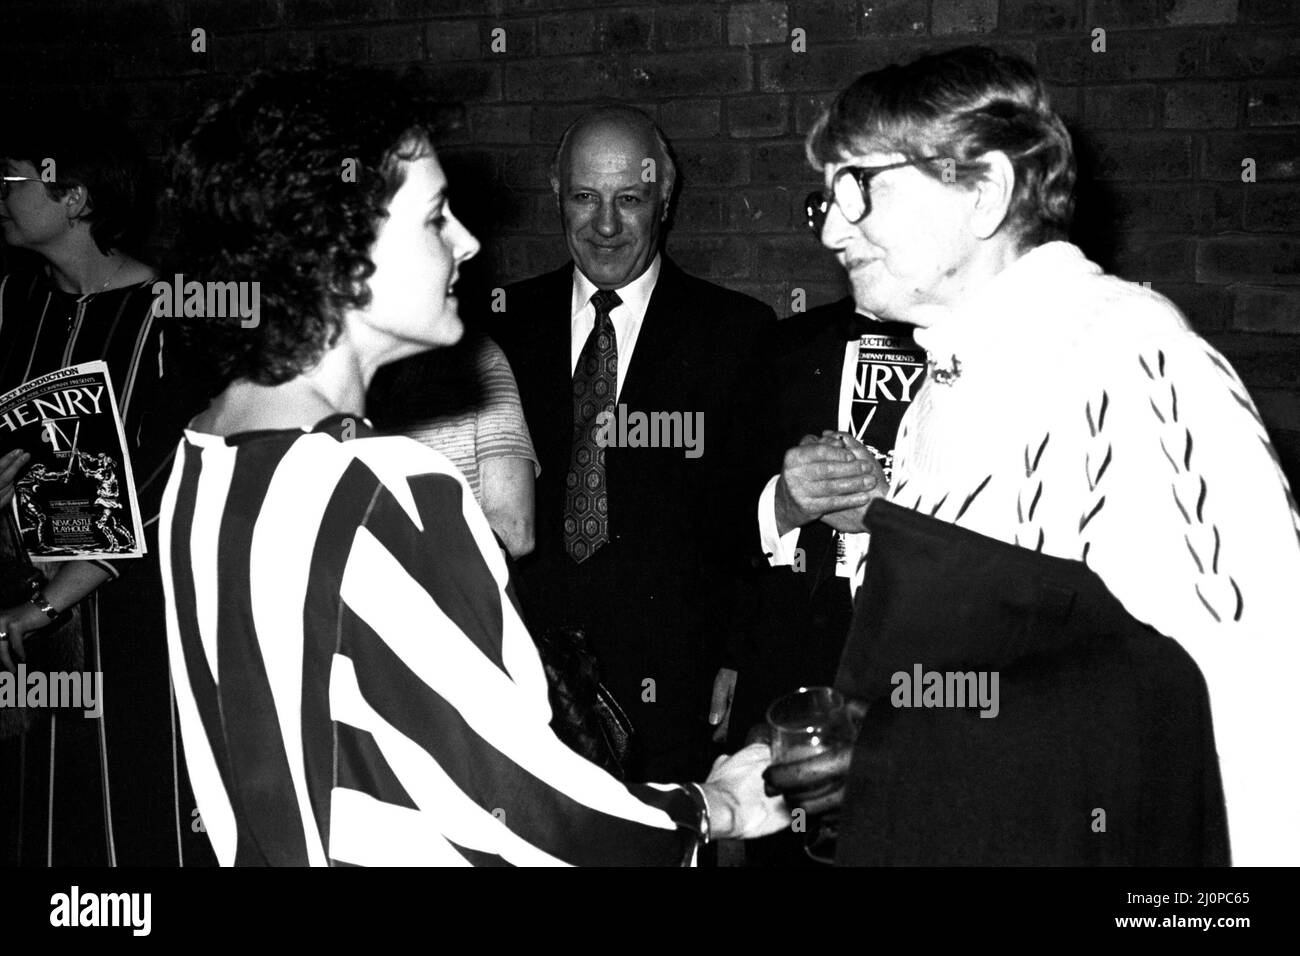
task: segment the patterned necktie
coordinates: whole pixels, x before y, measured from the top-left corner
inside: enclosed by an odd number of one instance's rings
[[[614,290],[598,290],[591,299],[596,315],[594,326],[581,352],[573,378],[574,429],[570,466],[566,478],[566,504],[564,522],[565,549],[575,562],[581,563],[609,540],[605,450],[595,439],[603,424],[599,419],[602,412],[613,414],[617,389],[618,360],[615,330],[610,319],[610,311],[622,301]]]

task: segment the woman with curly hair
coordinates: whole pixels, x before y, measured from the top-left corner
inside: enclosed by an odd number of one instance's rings
[[[544,672],[510,589],[506,562],[464,478],[443,455],[403,436],[378,437],[364,418],[365,389],[380,365],[459,340],[463,331],[453,290],[459,268],[480,246],[449,209],[446,182],[428,131],[400,88],[384,76],[307,72],[262,76],[207,112],[180,153],[177,186],[189,272],[200,281],[261,283],[261,321],[253,329],[219,316],[186,319],[192,337],[229,384],[186,431],[166,493],[161,533],[171,659],[189,765],[202,815],[218,858],[224,865],[676,863],[690,858],[700,835],[747,836],[776,830],[788,819],[781,804],[763,795],[760,773],[770,756],[761,744],[720,762],[705,785],[624,785],[567,749],[552,732]]]

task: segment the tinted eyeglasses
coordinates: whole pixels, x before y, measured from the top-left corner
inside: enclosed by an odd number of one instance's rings
[[[837,171],[832,181],[830,195],[821,189],[809,194],[805,202],[807,223],[815,238],[820,241],[825,219],[832,201],[839,205],[841,211],[849,223],[856,224],[865,219],[871,211],[870,194],[870,185],[872,178],[882,172],[940,159],[937,155],[879,166],[846,166]]]
[[[0,182],[0,200],[7,200],[10,192],[10,184],[16,182],[37,182],[42,181],[37,177],[13,176],[5,175]]]

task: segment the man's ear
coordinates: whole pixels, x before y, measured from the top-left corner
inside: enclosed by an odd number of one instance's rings
[[[1014,165],[1004,151],[994,150],[984,154],[981,158],[986,170],[975,185],[975,198],[971,224],[972,230],[978,239],[988,239],[994,235],[1006,219],[1015,191],[1016,182]]]

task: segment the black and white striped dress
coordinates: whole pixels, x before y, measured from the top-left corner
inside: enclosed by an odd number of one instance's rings
[[[197,399],[177,369],[164,362],[164,320],[153,317],[152,280],[84,296],[61,291],[40,271],[21,271],[0,278],[0,391],[11,389],[39,375],[76,363],[103,359],[108,365],[131,454],[147,548],[145,558],[97,562],[112,577],[78,604],[76,622],[84,641],[86,670],[103,672],[103,715],[88,719],[77,711],[40,713],[26,733],[15,736],[0,728],[0,864],[39,866],[146,866],[213,865],[214,859],[200,827],[181,756],[167,669],[162,589],[157,566],[156,521],[170,454]]]
[[[257,431],[222,437],[187,430],[166,489],[160,533],[171,659],[187,759],[204,824],[222,865],[405,865],[677,864],[690,857],[699,820],[694,797],[680,785],[624,785],[567,749],[550,730],[546,679],[509,587],[507,565],[465,481],[444,456],[405,437],[376,437],[365,422],[334,415],[311,430]]]

